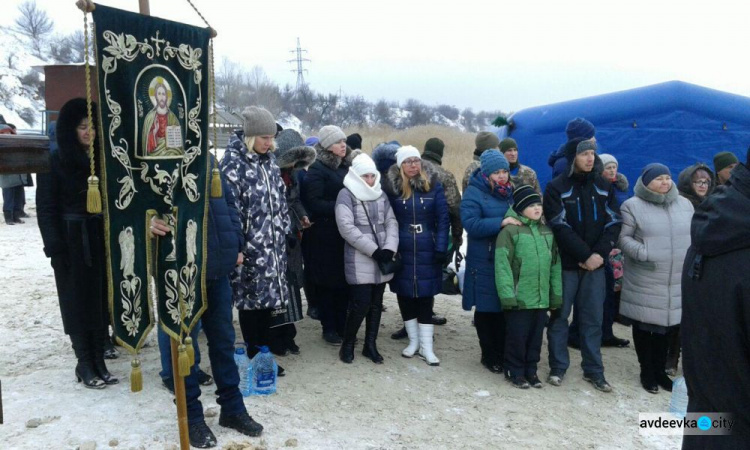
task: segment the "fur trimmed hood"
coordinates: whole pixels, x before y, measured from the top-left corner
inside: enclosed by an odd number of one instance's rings
[[[323,148],[320,143],[316,143],[314,148],[317,160],[327,167],[333,170],[337,170],[340,167],[350,167],[354,157],[361,153],[361,150],[354,151],[347,145],[346,153],[344,157],[339,157]]]
[[[385,190],[398,196],[402,194],[401,190],[402,178],[400,168],[395,164],[390,167],[387,173],[383,184]],[[433,187],[440,181],[436,170],[434,164],[428,161],[422,160],[422,168],[429,182],[431,187]],[[411,186],[415,191],[424,192],[428,192],[425,188],[424,181],[421,177],[416,177],[409,180]]]
[[[611,182],[612,184],[615,188],[616,189],[621,192],[627,192],[629,187],[629,182],[627,178],[623,174],[618,172],[616,176],[615,182]]]
[[[660,205],[672,203],[679,198],[679,193],[676,184],[673,182],[669,191],[665,194],[660,194],[650,190],[643,183],[641,177],[639,177],[634,188],[634,192],[637,197],[647,202]]]
[[[371,156],[379,171],[384,174],[387,172],[392,165],[396,164],[396,154],[401,145],[393,142],[386,142],[378,145],[373,151]]]
[[[282,169],[295,169],[309,167],[316,159],[317,154],[313,147],[303,145],[291,148],[287,150],[281,150],[277,149],[275,153],[278,166]]]

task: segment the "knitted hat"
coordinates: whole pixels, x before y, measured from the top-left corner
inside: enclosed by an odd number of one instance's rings
[[[475,143],[476,149],[482,151],[499,147],[500,141],[497,135],[491,132],[484,131],[477,134],[475,139]]]
[[[429,160],[433,161],[438,164],[442,164],[442,159],[444,151],[444,143],[440,138],[434,137],[427,140],[424,146],[424,151],[422,155],[423,158]]]
[[[337,142],[341,140],[346,140],[346,136],[344,132],[338,127],[333,125],[328,125],[321,128],[319,132],[319,142],[323,149],[327,149],[331,146]]]
[[[600,154],[599,157],[602,162],[604,168],[605,166],[605,169],[607,165],[613,163],[617,166],[619,167],[619,163],[613,155],[604,153],[606,154]]]
[[[276,138],[276,150],[275,152],[278,158],[279,152],[283,152],[292,148],[296,147],[300,147],[305,145],[301,135],[295,130],[291,129],[286,129],[281,131],[280,131]]]
[[[264,136],[275,136],[277,132],[277,125],[271,113],[263,108],[254,106],[246,107],[242,114],[244,120],[243,129],[245,137]]]
[[[314,136],[311,136],[306,139],[304,143],[308,146],[313,146],[319,142],[319,138]]]
[[[518,147],[516,141],[512,138],[508,137],[503,139],[500,143],[500,149],[503,154],[513,148],[518,149]]]
[[[651,163],[646,166],[643,170],[641,174],[641,179],[644,186],[648,186],[648,184],[656,178],[663,175],[671,175],[670,169],[666,166],[662,164],[658,163]]]
[[[370,156],[364,153],[361,153],[353,159],[351,168],[360,177],[366,174],[371,174],[375,175],[380,174],[374,162]]]
[[[595,128],[593,124],[587,120],[583,118],[575,118],[568,122],[565,130],[568,140],[570,140],[578,137],[582,137],[586,139],[591,139],[595,134]]]
[[[313,163],[316,156],[316,152],[314,148],[305,145],[302,137],[296,130],[290,129],[285,129],[280,132],[276,138],[276,150],[274,151],[277,165],[282,169],[306,167]]]
[[[737,157],[733,153],[729,152],[720,152],[714,156],[713,162],[714,164],[716,174],[717,173],[729,166],[735,164],[739,162]]]
[[[346,141],[347,145],[352,149],[361,149],[362,145],[362,137],[359,133],[355,133],[348,136],[347,135]]]
[[[488,176],[497,171],[503,169],[507,171],[510,167],[509,163],[502,153],[496,149],[491,149],[482,153],[480,158],[481,170],[484,175]]]
[[[521,215],[526,208],[535,204],[542,204],[542,197],[529,185],[520,185],[513,191],[513,208],[515,212]]]
[[[596,151],[597,147],[596,143],[593,139],[589,139],[589,140],[582,141],[577,145],[576,150],[576,155],[577,155],[589,150],[593,150]]]
[[[396,164],[400,167],[406,159],[413,158],[415,157],[421,160],[421,157],[418,150],[412,146],[401,146],[396,153]]]

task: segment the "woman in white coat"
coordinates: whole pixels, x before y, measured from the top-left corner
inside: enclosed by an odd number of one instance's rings
[[[688,200],[680,196],[668,167],[657,163],[646,165],[634,188],[635,196],[624,202],[621,207],[623,222],[619,245],[625,256],[625,267],[620,309],[620,314],[632,323],[634,343],[641,369],[640,378],[643,388],[650,393],[657,393],[659,386],[671,392],[672,382],[664,370],[667,355],[668,335],[678,331],[681,318],[681,278],[683,263],[690,241],[690,226],[694,208]]]

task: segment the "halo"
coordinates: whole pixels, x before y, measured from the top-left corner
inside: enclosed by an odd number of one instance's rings
[[[167,95],[167,107],[171,104],[172,96],[172,92],[171,87],[167,81],[161,76],[158,76],[153,78],[149,85],[149,97],[153,106],[156,107],[157,103],[155,95],[155,86],[158,84],[162,84],[166,87]]]

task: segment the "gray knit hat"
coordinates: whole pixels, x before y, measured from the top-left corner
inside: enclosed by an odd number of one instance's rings
[[[347,139],[346,134],[338,127],[334,125],[328,125],[321,128],[318,134],[320,144],[323,149],[327,149],[338,141]]]
[[[596,141],[592,140],[594,139],[590,139],[581,142],[577,145],[576,150],[576,155],[577,155],[584,152],[589,150],[593,150],[596,151],[597,149]]]
[[[243,129],[245,137],[264,136],[275,136],[277,132],[277,126],[273,116],[270,112],[263,108],[254,106],[246,107],[242,114],[244,120]]]

